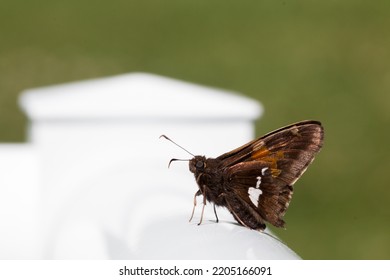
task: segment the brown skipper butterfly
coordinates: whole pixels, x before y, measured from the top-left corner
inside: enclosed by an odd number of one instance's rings
[[[199,188],[194,197],[194,205],[190,221],[193,217],[196,204],[196,197],[203,195],[203,205],[201,217],[199,224],[201,224],[206,201],[213,203],[217,223],[218,221],[215,206],[226,207],[237,221],[242,225],[251,229],[262,231],[266,228],[265,221],[277,227],[284,227],[285,223],[283,219],[292,197],[293,191],[293,185],[303,174],[323,145],[324,131],[320,121],[303,121],[276,130],[216,158],[208,158],[194,155],[164,135],[160,136],[172,142],[189,153],[194,157],[189,160],[189,169],[194,175]],[[169,163],[176,161],[181,159],[171,159]]]

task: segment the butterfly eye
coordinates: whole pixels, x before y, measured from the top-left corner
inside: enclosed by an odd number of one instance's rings
[[[196,164],[196,168],[203,168],[204,167],[204,163],[201,161],[197,161]]]

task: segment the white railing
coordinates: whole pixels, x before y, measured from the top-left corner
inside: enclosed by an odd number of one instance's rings
[[[187,222],[191,213],[194,194],[198,188],[186,162],[176,162],[167,170],[168,161],[173,157],[190,158],[187,154],[169,142],[159,139],[160,134],[166,134],[195,154],[200,154],[215,157],[244,143],[254,137],[254,121],[262,114],[262,108],[258,102],[233,93],[149,74],[135,73],[112,77],[28,90],[21,95],[20,104],[30,120],[28,134],[30,143],[10,146],[0,145],[0,167],[4,176],[0,175],[0,210],[5,217],[5,231],[0,232],[0,258],[75,259],[283,259],[299,258],[284,245],[267,235],[238,226],[226,209],[217,209],[221,222],[215,224],[212,206],[207,204],[203,225],[195,226],[200,216],[200,206],[196,212],[192,223]]]

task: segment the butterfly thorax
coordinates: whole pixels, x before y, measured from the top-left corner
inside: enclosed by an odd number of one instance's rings
[[[224,192],[223,173],[220,168],[221,160],[212,158],[207,158],[204,156],[195,156],[189,163],[189,169],[194,175],[200,191],[202,195],[206,196],[206,200],[214,202],[216,205],[225,206],[223,195]]]

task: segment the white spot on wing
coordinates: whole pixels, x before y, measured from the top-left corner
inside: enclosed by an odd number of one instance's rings
[[[265,173],[268,169],[268,167],[264,167],[263,169],[262,167],[261,173],[264,177]]]
[[[248,190],[248,194],[251,201],[257,208],[258,206],[258,202],[259,198],[262,193],[262,192],[259,188],[255,188],[251,187]]]
[[[256,177],[257,180],[256,185],[256,189],[259,189],[261,182],[261,176]]]

